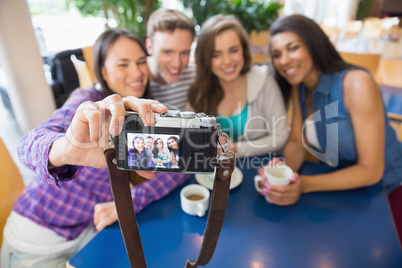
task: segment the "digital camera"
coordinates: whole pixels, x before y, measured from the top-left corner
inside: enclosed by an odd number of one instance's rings
[[[216,162],[217,144],[219,135],[215,116],[208,116],[203,113],[196,113],[188,111],[184,111],[168,110],[166,113],[154,114],[156,123],[152,126],[145,126],[137,112],[127,112],[126,115],[123,129],[120,135],[115,138],[117,168],[127,170],[137,170],[166,172],[197,173],[213,174]]]

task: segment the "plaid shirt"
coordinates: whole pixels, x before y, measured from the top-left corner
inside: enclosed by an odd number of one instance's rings
[[[18,148],[19,159],[36,173],[36,177],[24,190],[14,205],[14,211],[70,240],[79,236],[83,230],[93,223],[94,204],[113,201],[107,169],[99,169],[91,167],[73,166],[63,166],[51,170],[47,170],[49,149],[53,141],[64,136],[78,106],[85,101],[97,101],[102,99],[106,96],[101,92],[92,88],[88,90],[75,90],[63,107],[55,111],[52,117],[28,133],[22,140]],[[190,176],[185,174],[157,173],[156,178],[131,188],[133,199],[134,208],[137,213],[150,203],[163,197],[187,180]]]

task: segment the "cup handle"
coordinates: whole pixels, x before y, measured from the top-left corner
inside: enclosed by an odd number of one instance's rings
[[[203,217],[205,214],[206,210],[205,206],[201,203],[200,203],[196,206],[198,206],[198,210],[197,214],[199,217]]]
[[[258,184],[260,180],[261,182],[262,178],[260,175],[256,175],[254,178],[254,182],[255,188],[257,191],[257,192],[262,193],[262,188],[260,188]]]

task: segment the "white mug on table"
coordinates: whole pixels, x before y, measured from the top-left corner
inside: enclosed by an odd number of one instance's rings
[[[204,216],[209,206],[209,200],[210,194],[209,190],[205,187],[201,185],[195,184],[185,186],[180,192],[181,206],[183,211],[190,215],[196,215],[200,217]]]

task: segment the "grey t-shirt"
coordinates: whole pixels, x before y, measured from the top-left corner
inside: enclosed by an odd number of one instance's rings
[[[180,110],[184,110],[187,100],[188,89],[194,81],[196,73],[196,69],[195,65],[189,65],[183,72],[180,76],[179,82],[161,85],[151,80],[150,86],[153,97],[153,99],[157,100],[168,107],[170,109]]]

